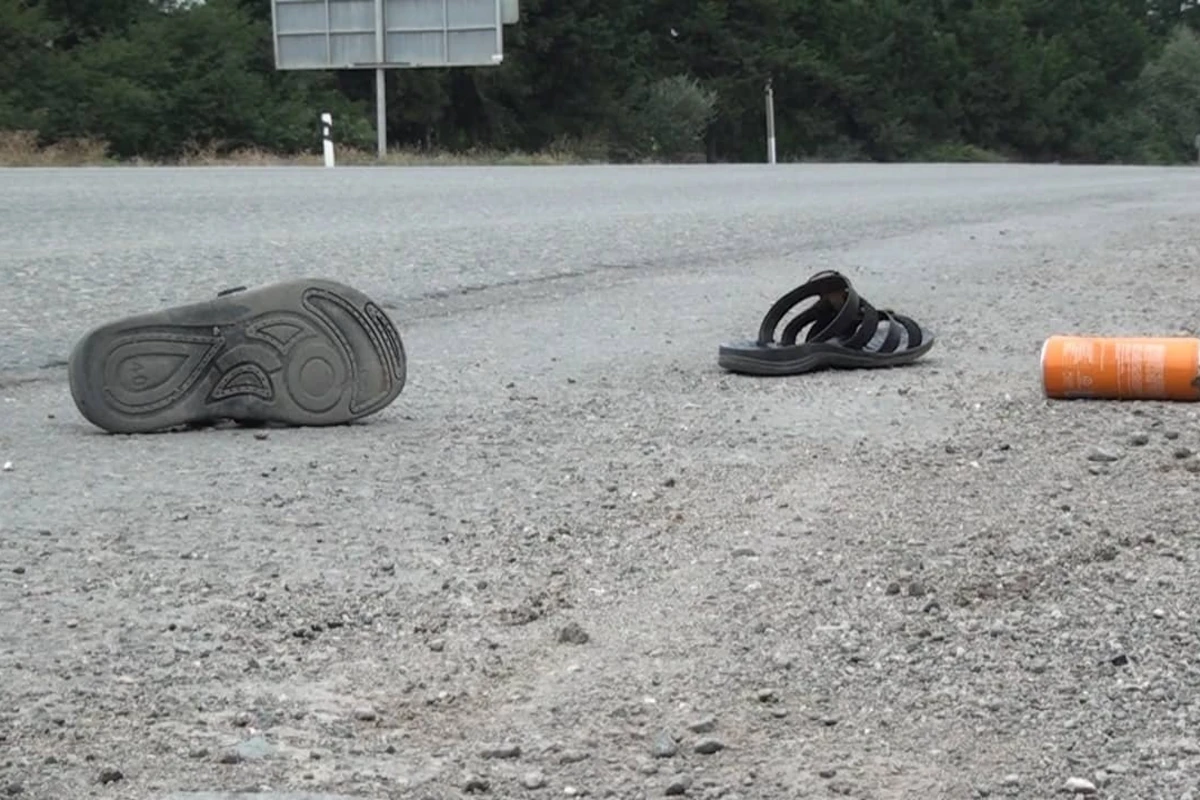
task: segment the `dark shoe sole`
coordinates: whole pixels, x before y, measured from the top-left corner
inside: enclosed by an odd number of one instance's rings
[[[284,282],[113,321],[87,333],[72,350],[68,368],[72,397],[83,416],[97,426],[113,433],[147,432],[222,420],[301,426],[346,424],[384,409],[402,392],[406,379],[406,353],[399,333],[383,309],[358,290],[329,280],[311,279]]]
[[[924,356],[934,346],[935,338],[928,337],[918,346],[911,349],[889,353],[857,351],[834,344],[810,343],[787,346],[773,345],[761,346],[753,343],[720,345],[718,355],[718,366],[728,371],[743,374],[763,376],[777,376],[796,375],[827,369],[866,369],[896,367],[911,364]]]

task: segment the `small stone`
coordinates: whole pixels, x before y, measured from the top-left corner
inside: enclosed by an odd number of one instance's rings
[[[686,794],[692,784],[692,779],[686,775],[679,775],[672,779],[666,788],[665,793],[668,796],[677,796]]]
[[[261,441],[267,440],[269,437],[269,433],[266,431],[258,431],[254,433],[254,439]]]
[[[1163,434],[1164,438],[1168,440],[1174,440],[1179,438],[1179,432],[1174,430],[1166,430]]]
[[[1011,773],[1004,776],[1001,781],[1001,787],[1015,787],[1020,785],[1021,780],[1019,775],[1015,773]]]
[[[837,776],[837,770],[834,768],[827,768],[821,769],[818,773],[819,777],[826,779],[831,779]]]
[[[1090,781],[1086,779],[1077,777],[1071,777],[1066,782],[1064,788],[1066,792],[1077,794],[1095,794],[1097,791],[1096,786]]]
[[[758,555],[754,549],[749,547],[738,547],[733,549],[732,553],[733,557],[754,557]]]
[[[239,743],[233,748],[232,752],[235,757],[235,761],[224,761],[224,763],[237,763],[241,761],[254,761],[266,758],[274,752],[273,746],[262,736],[254,736]]]
[[[1129,437],[1128,443],[1132,446],[1143,446],[1149,443],[1149,436],[1144,433],[1135,433]]]
[[[124,779],[123,773],[119,769],[111,768],[102,769],[99,775],[99,782],[105,785],[118,782]]]
[[[705,738],[696,743],[693,749],[696,753],[705,755],[714,754],[726,748],[724,743],[718,739],[714,738]]]
[[[1185,459],[1191,457],[1195,452],[1190,448],[1185,446],[1181,446],[1174,449],[1173,454],[1176,459]]]
[[[689,730],[694,733],[702,734],[711,732],[716,729],[717,722],[716,718],[710,715],[695,721],[687,726]]]
[[[522,750],[520,746],[515,744],[503,744],[485,748],[480,753],[480,757],[486,759],[514,759],[520,757]]]
[[[14,469],[12,461],[5,461],[2,468],[4,472],[9,472]]]
[[[590,639],[590,635],[576,622],[570,622],[558,631],[558,643],[581,645],[587,643]]]
[[[445,641],[442,639],[434,639],[428,643],[429,649],[434,652],[443,652],[445,648]]]
[[[232,724],[236,727],[247,727],[253,722],[253,716],[248,712],[240,712],[233,717]]]
[[[760,703],[773,703],[778,701],[778,697],[774,690],[765,688],[757,691],[756,698]]]
[[[902,588],[899,582],[893,581],[888,584],[884,592],[888,595],[899,595]]]
[[[527,789],[534,790],[542,788],[546,785],[546,778],[544,774],[535,770],[526,773],[522,779],[522,785]]]
[[[353,713],[355,719],[364,722],[372,722],[378,719],[377,711],[370,707],[365,706],[356,708]]]
[[[660,731],[654,735],[651,744],[651,754],[656,758],[669,758],[675,756],[679,750],[676,742],[669,732],[665,731]]]
[[[581,750],[564,750],[558,758],[560,764],[565,765],[579,763],[588,759],[590,755],[586,752]]]
[[[12,569],[12,573],[20,575],[25,574],[26,568],[22,566],[17,566]]]
[[[913,581],[908,586],[908,596],[917,598],[925,596],[927,592],[926,586],[918,581]]]
[[[463,790],[469,794],[476,794],[489,792],[490,787],[490,783],[484,778],[477,776],[470,776],[464,781]]]
[[[1120,456],[1112,451],[1098,447],[1093,447],[1086,452],[1086,460],[1097,463],[1110,463],[1119,460]]]
[[[1158,619],[1162,619],[1166,616],[1166,612],[1160,608],[1155,608],[1152,612],[1153,616]]]
[[[7,796],[14,797],[23,793],[24,791],[24,787],[21,783],[13,782],[6,785],[4,791]]]
[[[563,792],[564,796],[572,797],[576,796],[579,792],[576,786],[569,785],[564,787]]]

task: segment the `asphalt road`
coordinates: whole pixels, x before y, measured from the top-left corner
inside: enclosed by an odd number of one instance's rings
[[[0,474],[0,784],[27,798],[99,797],[144,800],[253,787],[382,798],[483,796],[704,797],[1047,797],[1080,778],[1108,797],[1187,797],[1200,773],[1197,555],[1200,426],[1191,404],[1046,402],[1038,386],[1037,350],[1052,332],[1171,335],[1197,329],[1200,170],[1029,166],[814,166],[649,168],[0,170],[0,460],[13,466]],[[103,436],[74,412],[62,364],[77,337],[110,317],[305,274],[343,280],[380,299],[399,326],[409,355],[409,382],[398,402],[363,425],[328,430],[221,430],[138,437]],[[939,337],[924,363],[899,370],[748,380],[716,369],[717,344],[752,336],[769,303],[815,271],[842,269],[873,304],[910,314]]]

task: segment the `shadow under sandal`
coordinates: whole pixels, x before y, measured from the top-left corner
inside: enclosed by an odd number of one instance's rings
[[[800,374],[824,368],[844,369],[890,367],[908,364],[925,355],[934,344],[934,339],[909,317],[889,310],[878,310],[858,295],[848,278],[835,271],[824,271],[814,275],[805,283],[780,298],[770,309],[761,323],[757,341],[724,344],[719,347],[718,365],[728,371],[756,375],[774,376]],[[776,330],[785,317],[802,301],[812,297],[820,299],[788,322],[776,340]],[[804,341],[796,341],[806,328]]]
[[[208,301],[168,308],[112,321],[89,332],[76,345],[67,364],[73,400],[85,418],[100,428],[119,434],[210,424],[224,419],[247,425],[271,423],[294,426],[321,426],[347,423],[383,410],[402,392],[406,378],[406,355],[399,332],[381,307],[353,288],[323,279],[286,281],[251,290],[231,289]]]

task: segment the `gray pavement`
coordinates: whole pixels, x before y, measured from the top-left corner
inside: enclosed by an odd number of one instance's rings
[[[1039,394],[1037,349],[1052,332],[1172,334],[1197,330],[1200,170],[1080,167],[811,165],[650,168],[0,170],[0,387],[0,489],[0,784],[27,798],[101,797],[146,800],[249,789],[378,798],[486,796],[701,797],[1048,797],[1076,777],[1115,797],[1185,797],[1200,769],[1196,589],[1200,427],[1191,404],[1049,403]],[[89,427],[72,408],[62,363],[77,336],[110,317],[303,274],[332,276],[377,297],[395,318],[409,352],[409,383],[397,403],[367,423],[340,430],[242,430],[111,438]],[[768,304],[813,271],[843,269],[872,303],[909,313],[940,337],[925,363],[898,370],[750,380],[716,370],[717,343],[751,336]],[[571,622],[587,631],[586,642],[560,633]]]

